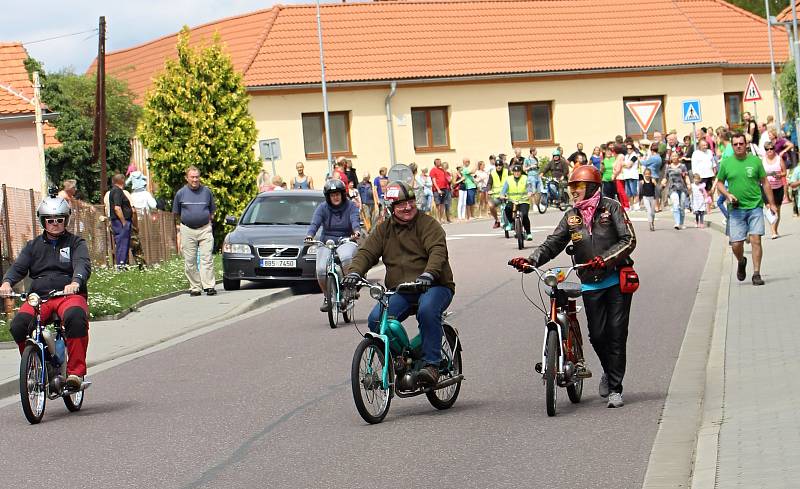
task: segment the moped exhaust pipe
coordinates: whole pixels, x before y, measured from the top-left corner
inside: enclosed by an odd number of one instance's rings
[[[435,386],[431,390],[437,390],[442,388],[447,387],[460,382],[465,379],[463,374],[459,374],[459,375],[440,382]]]

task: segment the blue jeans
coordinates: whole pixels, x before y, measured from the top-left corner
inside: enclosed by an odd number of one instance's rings
[[[131,220],[126,221],[126,224],[123,226],[120,220],[115,219],[111,221],[111,226],[115,244],[115,265],[122,265],[127,264],[130,245],[131,231]]]
[[[726,219],[728,218],[728,212],[726,204],[726,199],[724,195],[720,194],[718,198],[716,203],[717,207]]]
[[[409,316],[408,312],[413,304],[418,304],[418,310],[416,316],[419,326],[422,341],[423,361],[427,364],[438,365],[441,360],[442,337],[443,333],[441,322],[442,315],[452,301],[453,293],[449,288],[442,286],[433,286],[426,293],[418,294],[396,294],[389,297],[388,316],[393,317],[402,322]],[[379,333],[381,308],[380,304],[376,304],[368,318],[368,325],[371,331]]]
[[[727,232],[731,244],[737,242],[744,241],[748,235],[756,235],[763,236],[765,232],[765,226],[763,208],[760,206],[752,209],[742,209],[736,208],[730,209],[727,224]]]
[[[680,191],[681,192],[673,191],[670,195],[670,200],[672,207],[672,212],[676,227],[684,224],[685,216],[685,210],[687,199],[687,193]]]

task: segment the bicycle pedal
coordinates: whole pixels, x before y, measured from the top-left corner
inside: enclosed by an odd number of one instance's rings
[[[576,371],[575,376],[579,379],[587,379],[592,377],[592,372],[588,370],[582,369],[578,369],[580,370]]]

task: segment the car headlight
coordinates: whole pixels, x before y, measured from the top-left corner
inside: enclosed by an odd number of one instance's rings
[[[318,245],[315,244],[310,246],[309,247],[306,252],[307,255],[317,255]]]
[[[35,293],[30,293],[27,297],[27,302],[30,306],[35,308],[39,306],[41,301],[41,299],[39,295]]]
[[[227,253],[250,254],[251,252],[250,246],[246,244],[241,244],[225,242],[223,245],[223,252]]]

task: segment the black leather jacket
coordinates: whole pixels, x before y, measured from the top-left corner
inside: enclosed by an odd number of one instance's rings
[[[608,267],[604,270],[579,270],[578,275],[583,283],[595,283],[604,279],[610,270],[634,264],[630,256],[636,245],[636,239],[633,227],[628,217],[617,201],[606,197],[602,197],[594,214],[591,235],[588,231],[578,210],[573,208],[566,211],[562,219],[553,233],[529,255],[529,260],[538,267],[546,263],[560,254],[571,241],[574,248],[575,263],[586,263],[596,256],[602,257]]]

